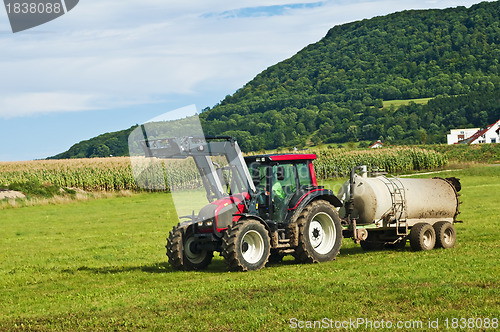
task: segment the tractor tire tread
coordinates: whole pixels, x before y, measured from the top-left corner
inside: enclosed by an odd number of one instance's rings
[[[224,233],[222,245],[222,255],[224,258],[226,263],[231,271],[244,271],[244,267],[239,261],[236,256],[235,250],[236,244],[236,238],[237,238],[236,234],[240,232],[241,224],[237,223],[236,224],[230,225],[225,233]]]
[[[167,245],[165,246],[167,250],[166,254],[168,258],[169,263],[175,270],[184,271],[202,270],[208,267],[213,257],[213,252],[207,252],[207,256],[202,262],[198,264],[194,264],[189,261],[185,256],[184,249],[185,251],[183,237],[186,233],[188,229],[186,226],[177,225],[171,230],[167,239]]]
[[[303,234],[305,225],[307,221],[305,217],[312,208],[312,207],[317,202],[313,202],[304,208],[297,219],[298,231],[298,245],[295,250],[294,256],[299,262],[306,263],[314,263],[314,259],[304,248],[305,244],[304,241],[304,237],[300,235]]]
[[[166,249],[167,249],[166,255],[167,255],[169,262],[174,269],[179,270],[183,270],[183,246],[182,237],[183,231],[181,226],[175,226],[170,232],[167,241]]]

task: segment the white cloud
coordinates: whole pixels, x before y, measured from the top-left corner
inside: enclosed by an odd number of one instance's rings
[[[37,113],[49,113],[63,111],[74,111],[89,110],[93,109],[90,103],[94,96],[65,93],[23,93],[6,96],[2,96],[0,99],[0,117],[10,118],[14,116],[22,116],[31,115]]]
[[[202,90],[222,98],[221,91],[234,91],[265,68],[293,55],[308,44],[318,41],[333,25],[407,9],[469,5],[480,1],[443,0],[437,3],[413,0],[325,1],[318,7],[289,6],[293,4],[316,3],[319,1],[281,0],[277,1],[259,0],[244,0],[240,1],[216,0],[169,1],[159,0],[126,1],[120,0],[85,0],[64,16],[45,25],[17,34],[0,34],[0,72],[2,76],[0,83],[0,117],[17,117],[40,113],[102,109],[160,101],[177,96],[194,96]],[[250,7],[288,5],[286,12],[277,10],[274,16],[252,16],[229,18],[217,14],[230,12],[245,13]]]

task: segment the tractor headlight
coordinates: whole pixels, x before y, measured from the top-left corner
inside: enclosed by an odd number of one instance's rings
[[[200,221],[197,223],[198,227],[203,228],[209,228],[213,226],[213,220],[211,219],[207,219],[203,221]]]

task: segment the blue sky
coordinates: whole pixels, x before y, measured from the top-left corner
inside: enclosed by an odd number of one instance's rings
[[[194,104],[199,110],[215,104],[238,89],[264,69],[293,55],[307,45],[318,41],[335,25],[409,9],[441,8],[472,5],[481,1],[467,0],[367,0],[361,1],[327,0],[323,1],[205,0],[176,1],[154,0],[82,0],[73,10],[58,19],[32,29],[13,34],[4,8],[0,8],[0,128],[0,161],[41,159],[64,151],[77,142],[107,132],[125,129],[171,110]]]

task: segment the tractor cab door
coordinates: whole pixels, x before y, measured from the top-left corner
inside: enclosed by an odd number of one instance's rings
[[[283,222],[288,212],[294,209],[303,198],[305,194],[306,196],[312,189],[317,188],[311,175],[310,166],[311,161],[300,162],[273,167],[273,174],[276,174],[273,178],[273,189],[271,195],[273,202],[273,215],[272,219],[277,222]],[[282,191],[278,190],[281,185]],[[284,173],[284,177],[280,175]],[[279,178],[283,178],[280,182]]]
[[[296,168],[294,164],[281,164],[272,166],[271,188],[272,214],[272,220],[276,222],[282,222],[287,212],[289,204],[297,191],[298,185]]]

